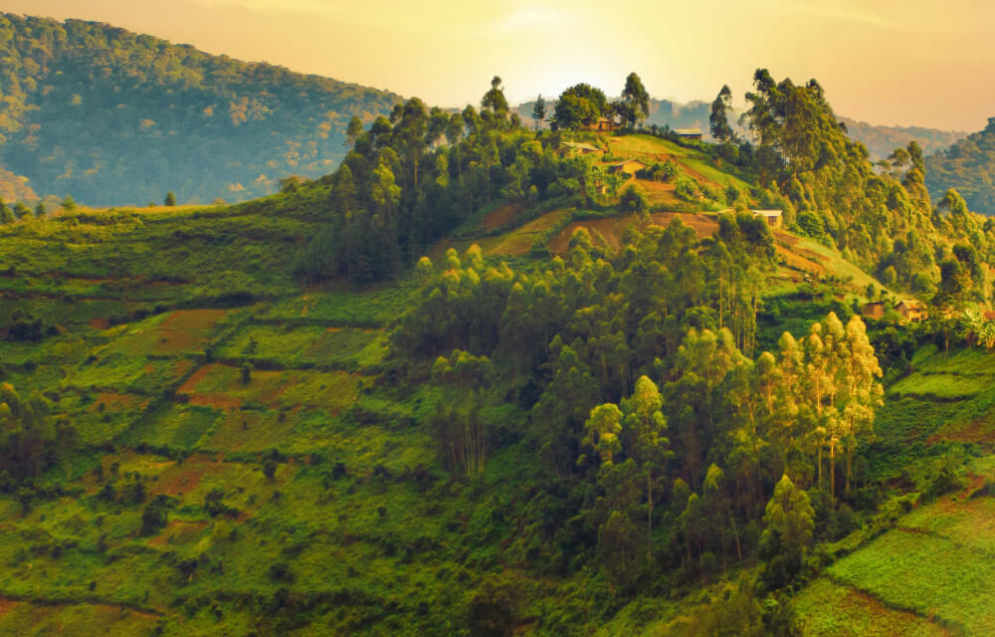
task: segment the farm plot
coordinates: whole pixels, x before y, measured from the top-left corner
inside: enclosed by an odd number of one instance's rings
[[[899,635],[910,637],[940,637],[952,634],[944,628],[911,612],[889,608],[870,595],[836,583],[827,578],[816,580],[794,598],[796,612],[804,618],[804,634],[809,637],[888,637]]]
[[[995,580],[995,561],[990,554],[929,533],[894,528],[862,549],[840,560],[828,569],[830,576],[858,590],[872,594],[891,607],[912,611],[924,617],[934,618],[940,624],[966,634],[987,634],[995,624],[995,595],[990,584]]]
[[[107,351],[135,356],[172,356],[203,353],[211,338],[215,333],[217,324],[228,315],[224,310],[179,310],[145,320],[129,327],[120,338],[111,343]]]
[[[279,408],[309,407],[325,409],[332,413],[337,413],[354,403],[359,394],[359,386],[364,377],[339,371],[325,372],[305,370],[251,370],[247,379],[240,368],[221,364],[209,364],[198,370],[179,390],[179,395],[187,397],[191,404],[208,406],[220,409],[232,409],[244,406]]]
[[[272,366],[329,366],[351,368],[367,368],[380,364],[387,352],[387,337],[382,330],[312,326],[299,327],[267,325],[252,325],[244,328],[218,352],[217,356],[222,359],[239,359]]]

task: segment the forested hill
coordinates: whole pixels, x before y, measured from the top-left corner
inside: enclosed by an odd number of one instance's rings
[[[991,117],[985,130],[975,133],[959,141],[947,150],[929,157],[927,161],[927,185],[932,192],[941,192],[948,188],[956,188],[964,198],[970,209],[988,215],[995,215],[995,130],[995,117]]]
[[[38,195],[71,195],[78,201],[92,205],[141,204],[162,200],[167,191],[174,191],[179,201],[242,200],[274,192],[280,178],[295,174],[312,177],[330,172],[345,154],[345,128],[355,114],[368,123],[391,108],[401,97],[390,93],[320,77],[302,75],[268,64],[242,62],[103,24],[73,20],[62,22],[2,13],[0,17],[0,86],[3,96],[0,118],[0,166],[26,178]]]
[[[872,160],[886,159],[896,148],[907,146],[911,141],[916,141],[925,154],[939,153],[969,134],[964,131],[954,131],[912,126],[908,127],[877,125],[842,116],[838,120],[845,125],[849,138],[865,144]],[[672,129],[687,128],[699,128],[708,137],[711,102],[696,100],[684,103],[666,99],[649,99],[649,112],[644,125],[668,126]],[[746,129],[737,121],[742,111],[730,111],[730,122],[735,129],[744,133]],[[517,107],[524,120],[528,120],[535,102],[527,102]]]
[[[852,139],[862,142],[867,147],[872,159],[882,159],[889,156],[896,148],[906,146],[912,141],[916,141],[926,155],[943,151],[959,140],[967,136],[968,132],[945,130],[912,126],[905,127],[895,126],[876,125],[841,116],[840,120],[846,127],[849,135]]]

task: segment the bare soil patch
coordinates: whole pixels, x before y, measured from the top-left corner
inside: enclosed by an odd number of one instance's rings
[[[494,230],[509,225],[524,208],[521,204],[507,204],[496,209],[488,213],[483,219],[481,223],[482,227],[486,230]]]
[[[205,475],[220,473],[223,469],[223,464],[211,459],[200,456],[192,456],[180,464],[174,463],[161,474],[159,480],[150,483],[149,490],[152,495],[163,494],[177,496],[191,491],[197,487]]]

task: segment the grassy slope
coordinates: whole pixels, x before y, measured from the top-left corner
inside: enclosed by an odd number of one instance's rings
[[[969,488],[915,509],[898,520],[895,527],[830,566],[825,577],[809,585],[796,598],[797,608],[808,624],[807,635],[854,634],[988,634],[994,621],[995,595],[991,591],[992,561],[995,556],[995,499],[974,492],[981,486],[995,481],[995,456],[983,455],[971,462]],[[929,345],[919,351],[913,361],[914,372],[890,386],[885,406],[879,411],[875,427],[879,440],[867,453],[869,471],[883,478],[909,475],[913,480],[920,469],[948,453],[949,442],[977,443],[979,454],[992,449],[995,439],[995,356],[975,349],[959,350],[946,354]]]

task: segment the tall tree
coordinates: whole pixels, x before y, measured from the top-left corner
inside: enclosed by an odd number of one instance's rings
[[[634,71],[627,76],[624,88],[622,94],[622,101],[625,105],[625,116],[627,125],[631,128],[635,128],[638,124],[649,115],[649,95],[638,75]]]
[[[542,126],[547,114],[545,99],[539,94],[533,108],[533,112],[532,116],[536,121],[537,130],[541,130]]]
[[[710,122],[710,128],[712,136],[720,142],[723,143],[735,141],[735,134],[728,120],[728,112],[731,111],[731,102],[732,96],[731,91],[728,85],[724,85],[711,105]]]

